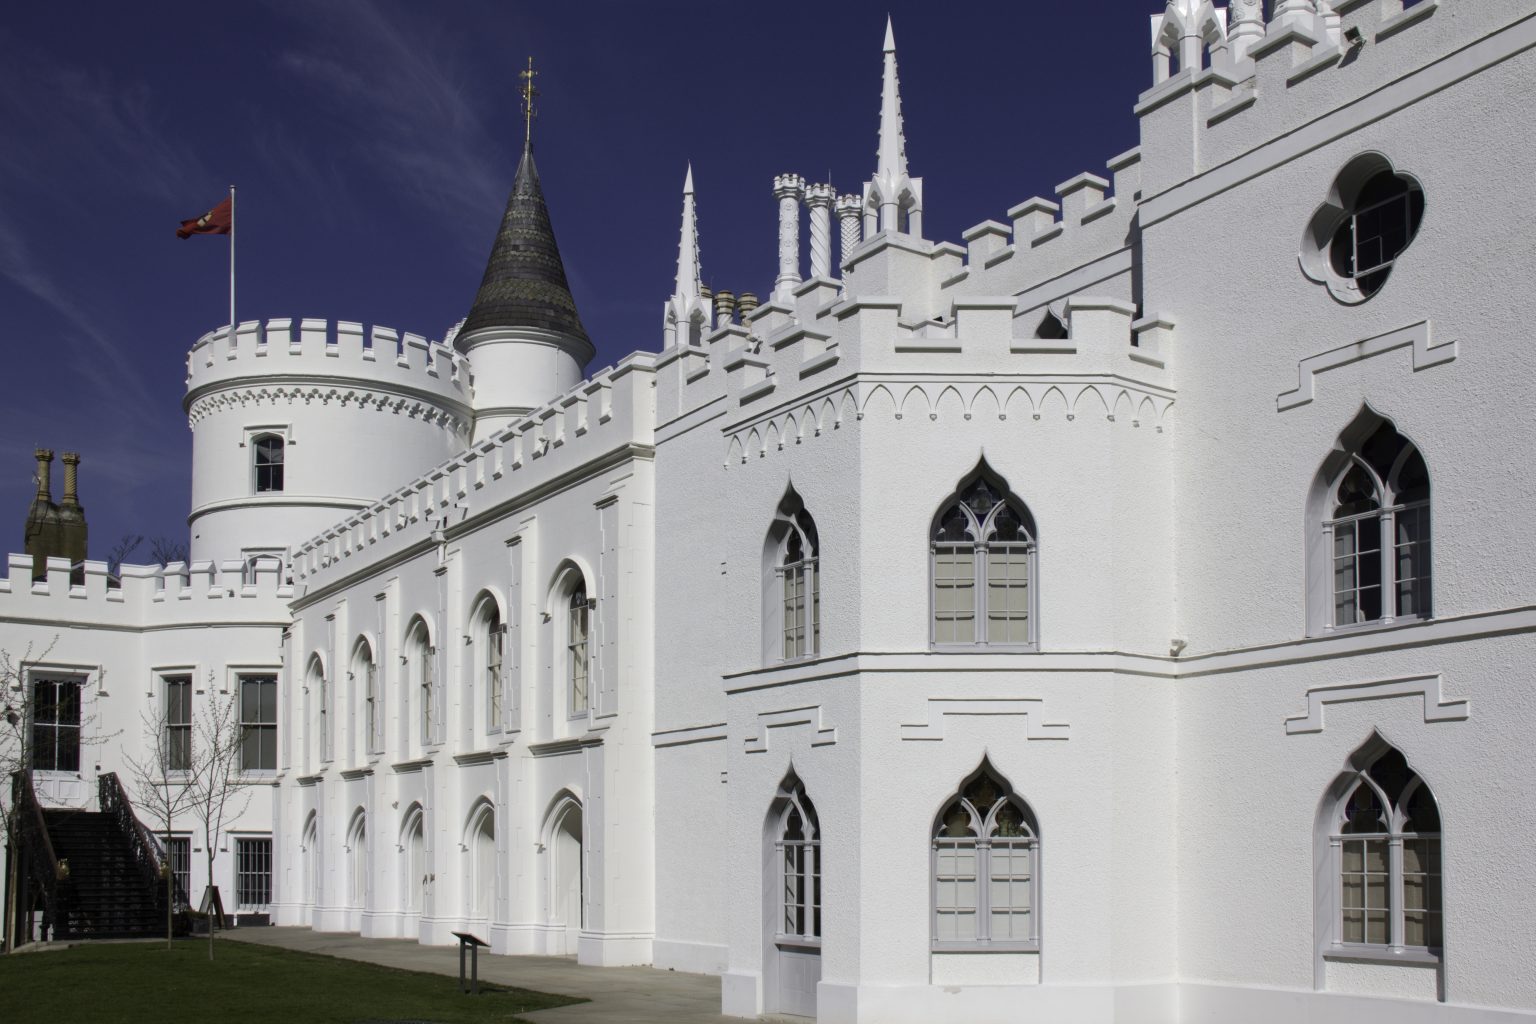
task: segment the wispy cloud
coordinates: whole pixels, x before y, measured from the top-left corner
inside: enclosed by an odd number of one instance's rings
[[[309,38],[304,45],[283,51],[277,58],[282,71],[311,85],[350,128],[349,144],[396,189],[412,197],[427,213],[473,229],[475,256],[480,255],[486,209],[496,209],[504,200],[511,173],[487,159],[493,148],[453,59],[454,47],[439,45],[428,23],[417,19],[415,9],[393,8],[363,0],[335,3],[277,3],[276,8],[305,26]]]
[[[0,184],[8,190],[26,190],[35,193],[63,193],[77,183],[80,175],[70,173],[72,167],[112,167],[116,186],[151,196],[166,198],[185,196],[187,184],[205,177],[196,156],[159,125],[149,89],[143,83],[123,80],[99,69],[80,67],[50,59],[12,37],[0,32],[0,122],[6,125],[6,145],[0,148]]]
[[[76,362],[78,371],[91,383],[104,401],[122,404],[128,414],[151,401],[151,393],[138,366],[82,307],[80,299],[51,276],[40,259],[34,258],[20,232],[4,213],[0,211],[0,277],[47,307],[58,317],[64,329],[59,333],[62,339],[82,349]]]

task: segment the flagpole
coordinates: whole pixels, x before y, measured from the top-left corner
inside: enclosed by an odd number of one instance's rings
[[[230,325],[230,340],[233,344],[236,330],[235,308],[235,186],[229,186],[230,197],[230,297],[229,301],[230,309],[229,321]]]

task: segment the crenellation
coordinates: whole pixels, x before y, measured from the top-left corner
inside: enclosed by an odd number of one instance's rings
[[[1061,212],[1059,204],[1040,197],[1032,197],[1008,210],[1007,215],[1013,223],[1013,237],[1015,246],[1022,241],[1030,241],[1055,227],[1057,215]]]
[[[72,582],[70,591],[71,596],[89,600],[106,600],[110,588],[111,580],[108,563],[104,561],[88,559],[79,564],[79,583]]]
[[[1110,184],[1108,180],[1089,172],[1082,173],[1056,186],[1055,191],[1062,214],[1062,222],[1068,229],[1082,224],[1091,210],[1103,203]]]
[[[654,408],[649,401],[657,368],[668,360],[646,353],[634,353],[614,367],[602,369],[563,394],[369,506],[359,510],[293,549],[294,576],[308,587],[330,568],[341,565],[358,552],[419,542],[424,531],[447,529],[469,517],[476,509],[508,499],[509,495],[591,457],[590,444],[605,444],[608,436],[648,433],[654,420]],[[684,365],[688,360],[681,354],[671,360]],[[738,326],[734,331],[745,338],[746,330]],[[531,479],[525,475],[531,471],[541,474]]]
[[[1141,172],[1142,168],[1140,147],[1136,146],[1106,161],[1106,168],[1111,172],[1113,195],[1118,199],[1124,199],[1129,202],[1133,202],[1139,198],[1141,186]]]
[[[281,580],[276,570],[257,573],[245,580],[243,561],[172,563],[165,565],[122,565],[114,577],[105,561],[89,560],[72,564],[65,558],[49,558],[43,578],[32,580],[32,560],[27,554],[7,554],[4,577],[0,577],[0,618],[44,622],[65,628],[78,623],[105,623],[124,628],[155,628],[238,616],[242,621],[270,621],[283,615],[283,602],[293,594],[292,587]],[[234,598],[252,599],[223,611],[210,611],[205,602],[227,603]]]
[[[796,289],[794,299],[794,322],[798,324],[813,323],[820,318],[840,299],[842,291],[841,281],[823,277],[812,277],[804,282]]]
[[[990,257],[1007,247],[1009,243],[1010,230],[1008,226],[993,220],[987,220],[965,231],[962,236],[967,244],[966,264],[985,264]]]
[[[326,354],[331,357],[340,357],[344,355],[350,358],[364,359],[366,354],[365,332],[361,323],[340,320],[336,325],[335,336],[328,340]]]
[[[1256,4],[1246,0],[1231,35],[1232,48],[1219,57],[1213,49],[1208,68],[1185,67],[1165,78],[1155,72],[1154,85],[1140,96],[1135,110],[1142,121],[1142,143],[1154,175],[1144,186],[1151,196],[1234,158],[1328,112],[1346,107],[1354,98],[1372,93],[1400,77],[1405,66],[1427,72],[1439,59],[1464,49],[1489,30],[1508,31],[1496,9],[1466,9],[1445,33],[1405,32],[1430,21],[1440,0],[1424,0],[1407,6],[1400,0],[1282,0],[1266,26],[1259,18]]]
[[[329,401],[353,394],[361,405],[387,409],[398,405],[382,395],[370,394],[374,389],[393,395],[409,394],[418,403],[430,396],[429,420],[444,414],[455,427],[468,428],[472,387],[466,356],[419,335],[347,321],[332,323],[319,318],[277,319],[241,323],[232,338],[227,325],[202,336],[189,353],[185,407],[194,421],[202,414],[192,408],[218,391],[256,395],[261,389],[260,376],[281,375],[289,379],[269,390],[268,400],[284,395]],[[362,390],[333,387],[311,394],[305,385],[290,380],[295,376],[330,382],[344,380],[363,385]],[[262,359],[259,368],[248,361],[254,358]]]

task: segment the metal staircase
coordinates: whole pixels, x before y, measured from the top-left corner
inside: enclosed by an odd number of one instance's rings
[[[19,917],[42,912],[44,928],[56,940],[147,937],[164,934],[166,921],[165,858],[158,842],[136,817],[115,773],[99,777],[99,810],[44,809],[38,804],[27,772],[15,779],[19,848],[24,860],[26,888],[18,905]],[[29,919],[17,930],[22,937],[38,933]],[[184,905],[185,895],[175,894]]]

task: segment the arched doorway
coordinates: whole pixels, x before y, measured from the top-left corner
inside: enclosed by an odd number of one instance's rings
[[[583,817],[581,804],[567,793],[557,803],[550,816],[546,844],[549,882],[548,919],[554,937],[551,946],[551,953],[569,955],[577,954],[580,931],[584,923]]]
[[[821,860],[819,818],[800,781],[791,773],[782,784],[769,813],[765,835],[765,955],[764,972],[766,1012],[816,1017],[816,990],[821,976]]]

